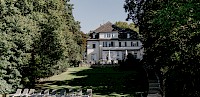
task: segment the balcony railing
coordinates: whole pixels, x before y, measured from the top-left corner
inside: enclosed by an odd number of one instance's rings
[[[102,47],[102,50],[128,50],[141,49],[142,46],[137,46],[133,47]]]

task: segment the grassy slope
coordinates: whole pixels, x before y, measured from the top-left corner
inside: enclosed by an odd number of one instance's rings
[[[68,68],[67,72],[62,73],[58,75],[53,76],[48,79],[51,81],[58,81],[71,80],[75,78],[80,78],[84,76],[78,76],[71,74],[73,73],[84,70],[90,69],[92,68],[86,67],[79,67],[77,68]]]
[[[144,80],[142,73],[136,69],[134,70],[120,70],[117,68],[110,67],[102,68],[97,68],[81,67],[77,67],[75,68],[69,68],[68,71],[58,75],[53,76],[48,79],[48,81],[42,82],[42,83],[38,85],[38,87],[55,89],[68,88],[81,88],[85,89],[88,88],[92,88],[95,97],[100,96],[115,96],[130,95],[130,94],[134,95],[136,91],[144,91],[145,85],[143,80]]]

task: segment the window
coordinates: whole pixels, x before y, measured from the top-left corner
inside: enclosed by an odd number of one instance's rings
[[[140,43],[136,42],[136,46],[139,46],[139,44]]]
[[[114,42],[111,42],[111,47],[114,47]]]
[[[93,44],[92,48],[96,48],[96,44]]]
[[[114,36],[113,32],[111,37],[113,38]]]
[[[139,44],[139,42],[131,42],[131,46],[138,46]]]
[[[121,42],[119,42],[119,47],[121,47]]]
[[[127,44],[125,41],[125,46],[126,48]]]
[[[136,43],[135,42],[131,42],[131,46],[134,46],[132,47],[136,46]]]
[[[127,34],[127,38],[130,38],[130,34],[128,32]]]
[[[109,42],[109,47],[111,47],[111,42]]]
[[[119,51],[117,51],[117,60],[120,60]]]
[[[110,36],[110,32],[108,35],[107,33],[107,38],[111,37]]]
[[[103,47],[107,47],[107,45],[108,47],[107,42],[103,42]]]
[[[97,38],[95,37],[96,35],[94,32],[93,35],[93,39]]]
[[[137,42],[131,42],[131,46],[134,46],[132,47],[137,46],[138,46],[139,43]]]

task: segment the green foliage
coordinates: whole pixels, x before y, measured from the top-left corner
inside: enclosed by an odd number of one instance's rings
[[[20,87],[21,76],[20,71],[19,73],[17,66],[18,68],[18,65],[22,64],[22,62],[23,58],[18,56],[18,52],[20,52],[18,49],[18,51],[14,49],[17,49],[16,45],[12,42],[11,41],[11,36],[7,35],[4,33],[0,33],[0,53],[1,51],[0,56],[1,54],[0,61],[0,80],[1,78],[0,87],[0,93],[8,93],[14,90],[15,88]],[[19,64],[16,64],[17,63]]]
[[[83,53],[85,53],[87,44],[87,40],[89,36],[83,32],[81,32],[82,39],[81,43],[82,45],[82,49]]]
[[[138,27],[133,23],[128,24],[127,22],[125,22],[119,21],[115,23],[116,26],[124,29],[130,29],[134,31],[139,32],[139,27]]]
[[[152,0],[148,1],[144,0],[141,0],[136,3],[137,0],[126,0],[125,8],[128,13],[128,18],[133,20],[140,28],[140,33],[144,38],[144,43],[145,51],[144,62],[148,65],[152,65],[157,72],[164,69],[163,73],[164,75],[165,87],[166,97],[170,97],[174,96],[179,97],[198,97],[200,93],[197,87],[199,80],[198,76],[200,75],[199,71],[200,55],[199,44],[200,42],[198,38],[200,34],[199,26],[200,24],[200,5],[199,1],[195,0]]]
[[[0,58],[0,76],[1,82],[0,86],[1,88],[0,93],[6,93],[10,92],[23,85],[29,87],[26,85],[34,85],[38,79],[46,77],[63,72],[70,65],[72,65],[72,62],[78,63],[82,57],[82,39],[79,22],[75,21],[72,15],[72,5],[67,2],[69,1],[61,0],[1,0],[0,3]]]

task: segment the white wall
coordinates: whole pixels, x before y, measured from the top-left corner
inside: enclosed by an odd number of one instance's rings
[[[144,49],[141,49],[140,48],[142,47],[142,43],[138,40],[126,41],[121,41],[122,45],[122,47],[119,47],[119,41],[117,40],[108,40],[106,41],[109,42],[113,41],[115,43],[115,47],[103,47],[103,42],[105,42],[106,40],[101,40],[103,41],[98,40],[90,41],[92,40],[88,41],[87,42],[87,59],[88,61],[92,61],[91,59],[91,55],[94,54],[96,54],[96,60],[94,61],[98,62],[101,59],[106,60],[106,56],[107,56],[109,50],[110,50],[111,56],[111,57],[113,60],[117,60],[119,57],[119,60],[123,60],[122,56],[125,54],[125,50],[128,50],[128,52],[134,54],[135,52],[137,53],[137,57],[138,59],[142,59],[143,57],[143,53]],[[134,43],[138,42],[138,46],[135,47],[131,46],[131,42],[135,42]],[[127,47],[123,47],[124,43],[125,42],[127,43]],[[96,44],[96,48],[92,48],[93,43],[94,44]],[[137,51],[135,50],[138,50],[139,49],[141,50]],[[102,51],[105,50],[107,51]]]
[[[96,60],[94,61],[98,61],[99,59],[99,41],[87,41],[87,59],[88,61],[92,61],[91,58],[92,56],[90,55],[95,54],[96,56]],[[96,46],[95,48],[92,48],[93,44],[97,45]]]

